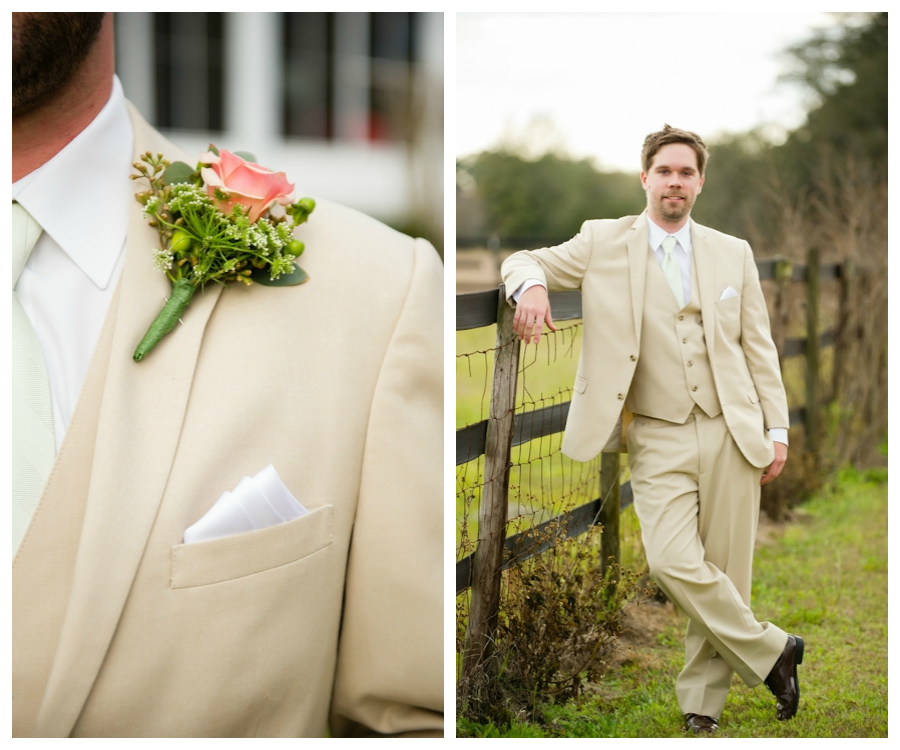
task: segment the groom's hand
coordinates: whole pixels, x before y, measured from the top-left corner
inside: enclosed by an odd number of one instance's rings
[[[761,485],[764,485],[776,479],[781,472],[786,461],[787,455],[787,445],[778,441],[774,441],[775,457],[770,466],[766,468],[761,478]]]
[[[545,323],[550,331],[558,330],[553,323],[547,289],[539,284],[527,289],[519,298],[513,323],[514,333],[522,342],[538,344]]]

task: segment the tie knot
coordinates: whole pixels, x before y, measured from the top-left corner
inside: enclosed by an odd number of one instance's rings
[[[14,289],[31,252],[42,231],[41,227],[33,217],[18,203],[14,201],[12,205],[13,230],[12,253],[12,288]]]
[[[673,235],[669,235],[662,241],[661,246],[663,250],[667,255],[671,253],[674,249],[677,243],[677,239]]]

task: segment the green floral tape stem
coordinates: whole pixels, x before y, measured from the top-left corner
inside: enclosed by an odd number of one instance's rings
[[[196,286],[186,279],[180,279],[173,283],[173,293],[134,352],[133,359],[137,362],[141,361],[160,341],[163,337],[173,329],[187,308],[196,290]]]

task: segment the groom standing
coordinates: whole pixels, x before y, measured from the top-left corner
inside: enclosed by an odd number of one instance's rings
[[[140,364],[131,355],[172,288],[152,263],[160,240],[135,201],[132,162],[146,152],[197,163],[155,132],[126,101],[113,71],[112,14],[13,13],[13,425],[12,736],[165,737],[438,736],[442,735],[442,266],[434,249],[341,206],[319,201],[310,223],[298,228],[310,281],[294,288],[210,284],[195,297],[181,324]],[[184,531],[206,516],[219,497],[269,466],[308,513],[292,520],[206,541],[186,543]]]
[[[699,135],[667,126],[644,139],[641,180],[648,199],[642,216],[584,222],[579,235],[560,246],[510,255],[501,270],[509,295],[518,302],[513,328],[522,340],[538,342],[544,325],[554,328],[547,291],[582,289],[584,339],[562,451],[576,460],[589,461],[609,443],[619,445],[621,425],[625,424],[634,499],[651,574],[662,590],[690,617],[685,640],[686,664],[677,681],[677,695],[688,732],[716,732],[734,671],[751,687],[764,682],[776,696],[778,719],[792,719],[800,703],[796,667],[803,657],[803,640],[755,618],[749,606],[753,552],[759,509],[760,486],[779,476],[787,456],[788,408],[757,270],[748,243],[692,222],[690,211],[703,186],[708,153]]]

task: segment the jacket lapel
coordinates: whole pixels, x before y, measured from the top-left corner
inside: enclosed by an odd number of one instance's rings
[[[639,345],[641,337],[641,325],[643,316],[644,296],[647,262],[649,251],[649,231],[646,217],[643,212],[634,222],[626,238],[629,261],[629,270],[635,335]]]
[[[115,320],[81,538],[77,554],[70,597],[44,699],[37,718],[37,736],[68,736],[74,727],[110,645],[165,489],[180,434],[204,330],[222,288],[214,284],[195,297],[183,320],[142,363],[134,363],[131,354],[171,292],[168,280],[152,267],[150,251],[158,244],[158,236],[142,216],[140,206],[135,200],[130,215],[124,268],[119,283],[119,304]],[[131,110],[135,133],[135,154],[161,151],[171,158],[179,156],[176,150]]]
[[[710,243],[706,228],[692,221],[691,226],[691,239],[697,273],[697,278],[704,332],[709,359],[713,361],[715,341],[715,312],[716,308],[715,271],[715,251]]]

